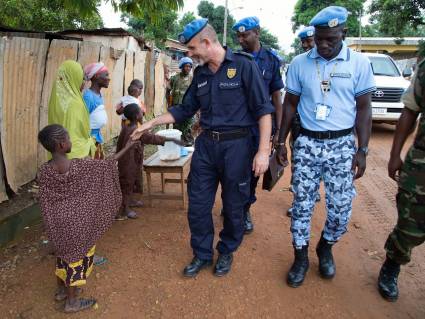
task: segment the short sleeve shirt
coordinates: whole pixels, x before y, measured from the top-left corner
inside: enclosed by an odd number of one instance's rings
[[[259,52],[253,54],[255,61],[259,67],[265,84],[268,91],[269,95],[271,95],[276,91],[281,90],[284,86],[284,85],[280,71],[280,64],[277,58],[271,51],[267,49],[262,46]]]
[[[403,95],[402,97],[402,101],[405,107],[415,112],[420,112],[420,108],[416,101],[414,94],[414,86],[417,75],[416,71],[413,77],[412,77],[410,85]]]
[[[258,119],[264,115],[273,113],[274,109],[270,102],[270,98],[266,90],[260,70],[252,58],[245,53],[233,53],[231,49],[227,48],[224,60],[215,74],[205,65],[199,66],[195,69],[193,79],[191,84],[184,96],[182,104],[174,106],[168,110],[178,124],[179,123],[193,116],[200,109],[200,124],[203,129],[222,131],[245,127],[251,127],[257,124]]]
[[[320,56],[315,48],[294,58],[289,68],[286,81],[286,92],[299,96],[298,112],[300,116],[302,127],[314,131],[333,131],[347,129],[354,126],[357,111],[356,106],[356,97],[372,92],[376,90],[372,68],[369,59],[365,56],[348,48],[344,41],[341,52],[334,58],[328,61]],[[316,107],[319,105],[326,105],[329,111],[325,120],[316,120]],[[324,80],[330,81],[330,90],[325,97],[320,83]]]
[[[101,94],[99,95],[94,92],[90,89],[86,89],[83,93],[83,98],[85,102],[87,108],[90,114],[99,106],[104,104],[104,100],[102,95]],[[101,133],[100,129],[91,129],[91,136],[95,138],[97,143],[103,143],[104,141],[103,137]]]

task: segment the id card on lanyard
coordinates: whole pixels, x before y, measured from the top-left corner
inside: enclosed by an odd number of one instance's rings
[[[318,121],[322,121],[326,120],[328,116],[329,116],[332,109],[332,107],[326,104],[328,95],[331,90],[331,78],[329,78],[329,80],[322,79],[320,68],[317,58],[315,61],[317,73],[317,76],[320,83],[320,88],[322,95],[322,103],[317,103],[315,109],[315,115],[316,113],[315,119]],[[330,74],[334,73],[338,64],[338,62],[337,61],[334,65],[332,70]]]

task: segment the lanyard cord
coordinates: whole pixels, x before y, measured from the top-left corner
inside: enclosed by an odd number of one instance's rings
[[[329,92],[329,90],[327,90],[325,91],[322,87],[322,83],[326,80],[322,79],[320,68],[317,58],[315,61],[316,66],[317,76],[319,81],[322,94],[323,98],[323,103],[321,104],[324,104],[326,99]],[[336,62],[333,66],[332,70],[330,74],[336,73],[335,72],[338,65],[338,62]],[[331,77],[329,77],[328,84],[329,82],[329,87],[331,83]]]

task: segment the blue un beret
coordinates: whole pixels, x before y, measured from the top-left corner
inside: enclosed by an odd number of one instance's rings
[[[314,36],[315,32],[315,28],[312,26],[308,26],[303,29],[298,33],[298,37],[301,39]]]
[[[183,32],[178,35],[178,39],[180,43],[186,44],[195,36],[201,31],[205,28],[204,27],[208,24],[208,19],[205,18],[202,18],[194,20],[185,26]]]
[[[314,16],[310,22],[310,26],[327,27],[332,28],[344,23],[347,21],[348,13],[347,9],[343,7],[337,6],[330,6],[323,9]]]
[[[193,66],[193,62],[191,58],[187,57],[182,57],[184,58],[180,59],[179,64],[179,68],[184,68],[182,67],[186,64],[189,64]]]
[[[244,32],[256,28],[260,26],[260,22],[258,18],[254,16],[250,17],[247,17],[242,19],[233,25],[232,30],[240,32]]]

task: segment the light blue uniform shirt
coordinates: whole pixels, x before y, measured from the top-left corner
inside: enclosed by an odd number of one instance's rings
[[[83,98],[85,102],[87,108],[90,114],[100,105],[104,105],[104,103],[103,96],[97,94],[90,89],[86,89],[83,93]],[[98,143],[102,144],[105,142],[101,133],[101,129],[91,129],[91,136],[95,138]]]
[[[300,97],[300,99],[297,109],[301,119],[301,124],[303,128],[314,131],[333,131],[346,129],[354,127],[357,109],[355,98],[357,97],[376,90],[372,68],[369,59],[365,56],[348,48],[344,41],[341,52],[333,59],[329,61],[321,57],[318,53],[316,47],[309,51],[295,57],[289,68],[287,76],[286,89],[287,92]],[[325,120],[317,120],[315,111],[318,104],[324,104],[330,107],[330,111]],[[322,80],[330,80],[331,84],[331,88],[325,100],[321,87]],[[321,79],[319,79],[316,64],[316,60],[319,66]]]

